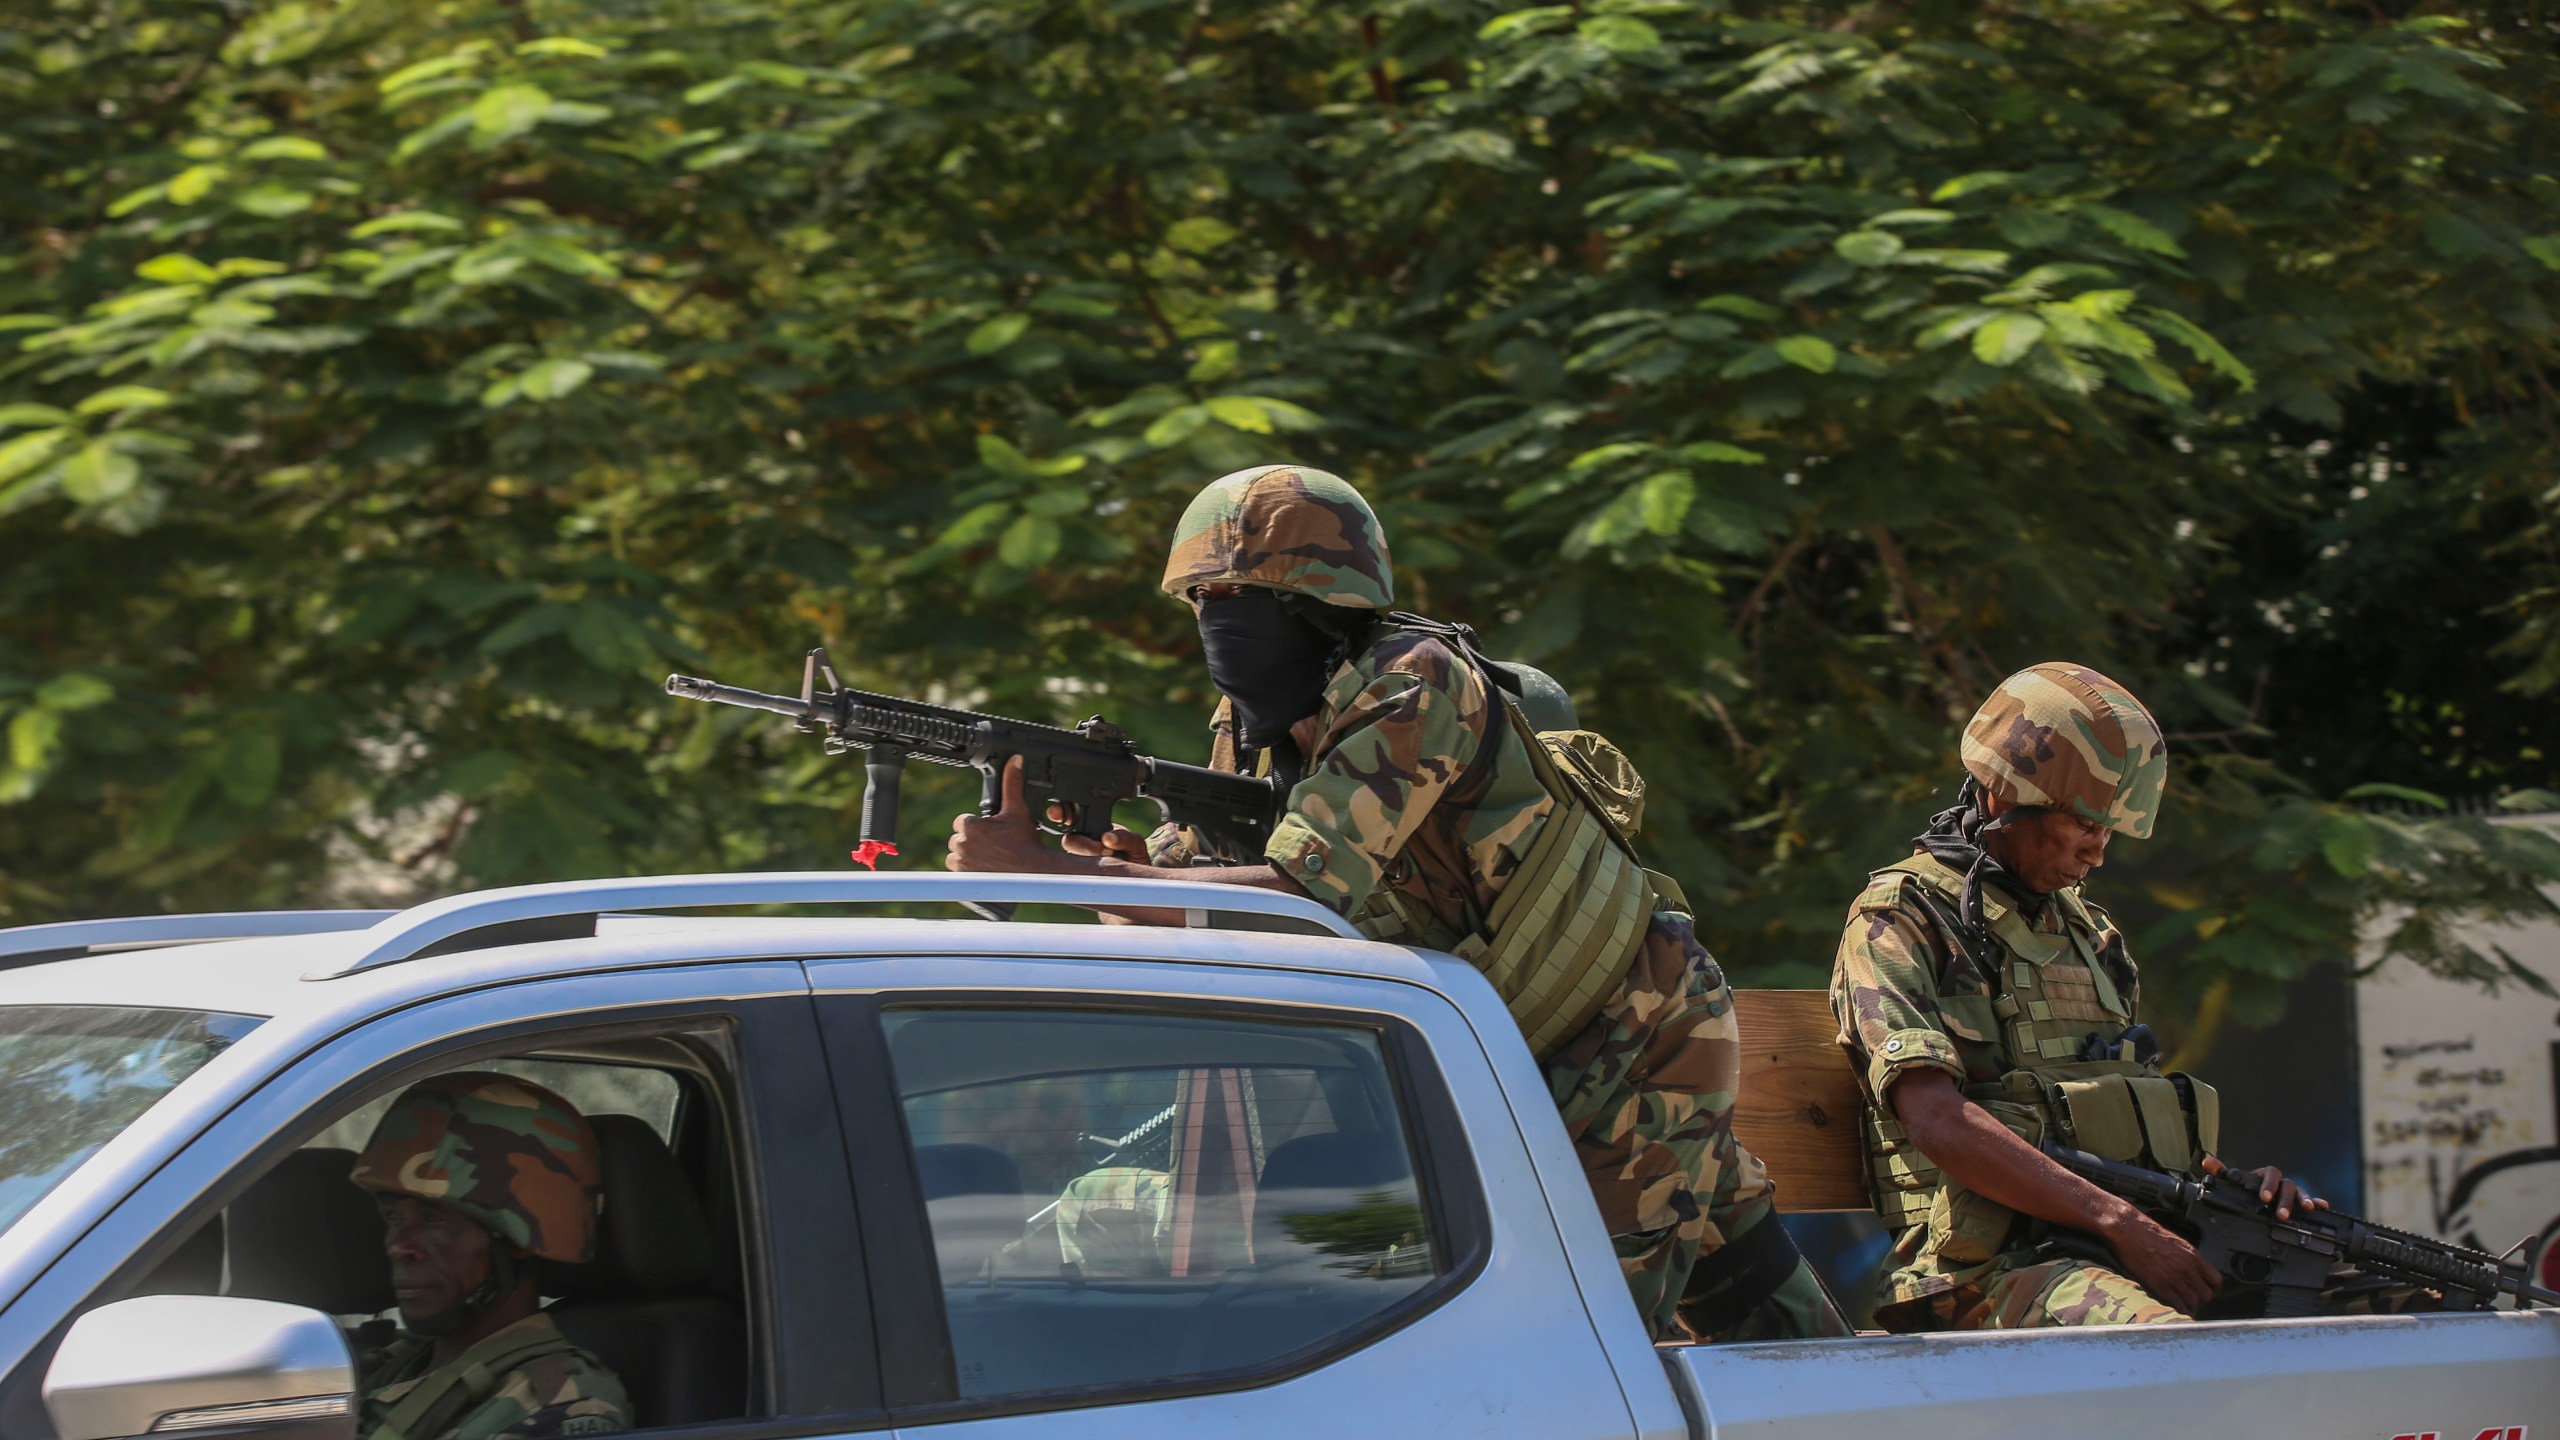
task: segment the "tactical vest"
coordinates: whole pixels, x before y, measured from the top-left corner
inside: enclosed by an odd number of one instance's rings
[[[1446,910],[1457,908],[1467,934],[1449,949],[1491,979],[1536,1056],[1544,1058],[1588,1025],[1623,977],[1653,913],[1665,909],[1687,913],[1687,903],[1676,882],[1642,867],[1631,840],[1642,810],[1642,782],[1621,751],[1591,731],[1537,733],[1506,694],[1486,678],[1488,698],[1523,745],[1537,782],[1554,802],[1525,854],[1487,912],[1477,915],[1457,834],[1461,817],[1489,788],[1501,736],[1490,728],[1482,747],[1412,842],[1391,861],[1381,882],[1348,918],[1365,936],[1390,941],[1447,929]]]
[[[517,1334],[503,1334],[477,1344],[451,1364],[427,1375],[397,1401],[391,1403],[380,1421],[360,1434],[359,1440],[436,1440],[499,1391],[509,1373],[533,1361],[555,1355],[578,1354],[592,1364],[598,1363],[552,1325]],[[379,1362],[395,1376],[414,1363],[432,1346],[430,1341],[405,1339],[395,1342]]]
[[[2015,906],[2004,906],[1989,926],[1995,953],[1975,957],[1992,979],[1993,996],[1941,995],[1939,1002],[1946,1027],[1964,1041],[1997,1043],[2012,1068],[1991,1082],[1965,1085],[1964,1096],[2029,1143],[2051,1142],[2193,1178],[2218,1141],[2218,1094],[2188,1074],[2162,1074],[2154,1062],[2136,1061],[2123,1035],[2134,1020],[2132,1001],[2096,956],[2096,921],[2072,891],[2057,896],[2064,933],[2036,932]],[[1929,1251],[1955,1266],[1987,1262],[2004,1247],[2015,1214],[1950,1181],[1908,1140],[1897,1120],[1881,1106],[1869,1105],[1864,1130],[1869,1192],[1886,1227],[1898,1232],[1926,1222],[1931,1228]],[[1859,909],[1917,909],[1944,954],[1952,945],[1962,879],[1923,853],[1878,872]]]

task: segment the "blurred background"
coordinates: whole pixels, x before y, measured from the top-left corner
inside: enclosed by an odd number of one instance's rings
[[[1652,781],[1647,840],[1741,986],[1819,986],[1849,897],[1954,791],[1960,721],[2004,673],[2053,657],[2093,663],[2132,685],[2172,731],[2176,771],[2158,839],[2118,846],[2090,892],[2126,925],[2174,1061],[2236,1088],[2231,1149],[2361,1195],[2367,1144],[2354,970],[2538,1017],[2560,1009],[2530,942],[2550,922],[2560,626],[2554,304],[2560,297],[2560,72],[2551,6],[2127,0],[1872,4],[899,0],[16,0],[0,63],[0,925],[120,912],[405,901],[468,886],[628,872],[842,865],[861,776],[771,718],[666,700],[669,669],[784,690],[821,640],[852,683],[1058,722],[1104,712],[1163,755],[1201,759],[1209,697],[1186,612],[1153,590],[1172,517],[1208,478],[1279,458],[1331,468],[1374,498],[1394,542],[1400,599],[1555,672]],[[930,864],[974,777],[940,771],[911,781],[906,864]],[[2546,1026],[2505,1139],[2455,1136],[2460,1155],[2555,1143]]]

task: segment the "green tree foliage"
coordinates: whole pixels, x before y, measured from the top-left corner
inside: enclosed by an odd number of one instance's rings
[[[670,667],[781,689],[818,637],[861,682],[1058,719],[1102,708],[1167,754],[1196,756],[1207,699],[1185,613],[1151,588],[1169,521],[1195,486],[1232,467],[1293,456],[1355,478],[1387,517],[1406,600],[1562,675],[1655,781],[1654,842],[1748,982],[1805,984],[1826,963],[1843,901],[1952,790],[1955,727],[2006,670],[2062,654],[2121,674],[2180,735],[2174,813],[2110,884],[2172,994],[2269,999],[2387,907],[2402,955],[2486,979],[2505,964],[2448,938],[2451,914],[2547,915],[2560,845],[2410,798],[2377,812],[2359,782],[2513,791],[2539,781],[2534,722],[2488,757],[2408,760],[2382,699],[2481,706],[2560,685],[2551,495],[2554,64],[2538,6],[2498,6],[2494,24],[2423,8],[2123,0],[2015,5],[1292,3],[418,0],[33,0],[0,42],[0,728],[0,911],[15,920],[641,870],[828,865],[859,777],[774,725],[656,696]],[[2307,673],[2285,624],[2382,576],[2463,574],[2459,696]],[[928,863],[967,777],[914,790],[909,863]],[[2303,539],[2360,520],[2356,571]],[[2380,455],[2389,484],[2341,492]]]

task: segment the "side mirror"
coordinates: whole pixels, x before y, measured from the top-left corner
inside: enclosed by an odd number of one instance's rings
[[[179,1436],[186,1440],[255,1435],[260,1440],[353,1440],[356,1424],[355,1367],[345,1338],[333,1318],[303,1307],[246,1298],[170,1295],[133,1298],[100,1307],[75,1319],[52,1360],[41,1394],[61,1440],[110,1440],[147,1434]]]

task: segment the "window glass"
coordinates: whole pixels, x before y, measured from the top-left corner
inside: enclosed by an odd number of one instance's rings
[[[674,1073],[642,1066],[583,1061],[500,1058],[460,1068],[500,1072],[539,1084],[563,1096],[585,1116],[616,1114],[633,1116],[648,1124],[664,1140],[671,1140],[681,1085]],[[384,1094],[337,1121],[307,1143],[305,1148],[361,1149],[398,1094]]]
[[[126,1128],[156,1101],[261,1022],[254,1017],[212,1012],[97,1006],[0,1006],[0,1231],[4,1231],[82,1162]]]
[[[1317,1344],[1419,1290],[1441,1271],[1378,1034],[1360,1027],[1098,1011],[916,1007],[889,1010],[884,1021],[934,1245],[963,1397],[1166,1379],[1250,1367]]]

